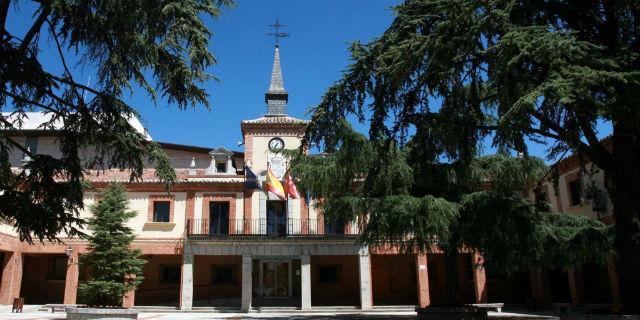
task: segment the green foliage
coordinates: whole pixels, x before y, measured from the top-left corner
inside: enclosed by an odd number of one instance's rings
[[[614,237],[614,231],[613,227],[604,225],[598,221],[584,216],[576,216],[561,214],[546,214],[544,217],[546,221],[545,225],[544,251],[545,255],[541,258],[542,264],[560,267],[570,267],[579,265],[586,261],[592,261],[597,263],[604,264],[613,245]]]
[[[445,259],[448,264],[455,262],[458,250],[469,249],[480,252],[485,258],[486,266],[498,272],[509,274],[536,265],[552,267],[576,267],[591,261],[603,263],[612,251],[612,229],[598,221],[584,217],[554,214],[540,208],[548,208],[528,198],[529,192],[545,179],[549,169],[541,159],[533,157],[511,157],[503,155],[495,155],[448,163],[421,157],[415,137],[403,149],[390,140],[371,141],[342,123],[339,136],[333,135],[334,151],[328,154],[312,155],[289,151],[288,156],[292,157],[291,169],[301,188],[321,200],[319,205],[326,219],[339,222],[356,221],[360,227],[359,242],[371,246],[395,245],[406,252],[442,250],[449,259]],[[448,270],[455,270],[455,265],[447,265]],[[450,292],[448,296],[453,299],[458,295]],[[455,286],[448,286],[448,290],[456,291]]]
[[[451,240],[452,226],[456,223],[459,214],[458,205],[444,199],[427,195],[423,197],[415,197],[407,195],[396,195],[377,198],[365,199],[367,216],[365,226],[360,235],[360,241],[372,245],[381,245],[388,244],[397,245],[401,250],[408,251],[418,250],[422,252],[430,251],[440,247],[447,246]]]
[[[544,213],[538,212],[533,204],[527,199],[510,192],[479,191],[464,196],[461,205],[462,209],[460,214],[459,231],[462,243],[467,246],[478,250],[484,255],[486,263],[492,270],[499,270],[507,273],[540,263],[541,259],[545,254],[543,246],[548,230],[545,224]]]
[[[57,0],[40,2],[33,13],[34,17],[24,36],[6,28],[6,17],[25,7],[20,1],[0,0],[0,111],[11,111],[13,116],[0,115],[0,218],[14,223],[22,240],[31,242],[32,238],[53,240],[60,231],[72,236],[81,235],[79,213],[82,208],[82,182],[86,170],[130,169],[132,181],[141,177],[144,165],[148,161],[156,164],[156,176],[170,186],[176,176],[161,148],[133,128],[128,120],[139,115],[134,108],[122,100],[134,85],[144,88],[155,102],[158,95],[182,109],[202,104],[208,107],[207,95],[201,84],[213,78],[205,70],[216,61],[208,49],[211,32],[205,25],[204,17],[219,17],[222,8],[232,4],[231,0],[176,0],[153,2],[143,0],[121,1]],[[55,131],[62,155],[58,159],[29,152],[11,134],[20,128],[28,111],[46,112],[51,117],[40,129],[54,129],[56,124],[64,123],[64,128]],[[58,65],[62,71],[47,70],[40,60],[40,45],[45,42],[57,49]],[[90,87],[84,84],[85,79],[75,79],[70,66],[76,62],[94,69],[98,77]],[[8,156],[10,152],[25,153],[32,159],[17,176],[12,170]],[[64,58],[75,54],[74,63]]]
[[[449,208],[458,212],[448,221],[443,214],[437,220],[450,222],[448,233],[433,234],[446,242],[439,244],[453,262],[452,253],[463,246],[483,252],[494,270],[510,272],[529,264],[556,266],[577,266],[586,261],[601,261],[611,253],[611,229],[596,221],[575,216],[547,213],[549,206],[542,199],[528,200],[529,192],[539,190],[539,183],[549,170],[540,159],[528,156],[527,141],[546,144],[548,159],[555,159],[571,152],[591,161],[605,172],[608,190],[616,208],[617,247],[627,279],[634,280],[626,286],[629,307],[636,306],[640,282],[638,210],[640,130],[640,6],[638,1],[624,0],[617,1],[459,0],[408,0],[394,8],[395,19],[382,35],[366,44],[354,42],[350,48],[352,62],[339,80],[330,87],[315,108],[306,136],[308,144],[322,146],[329,154],[322,163],[347,173],[356,168],[359,174],[346,177],[330,174],[316,178],[312,161],[297,175],[303,179],[315,179],[312,190],[319,190],[326,207],[344,210],[355,207],[359,212],[341,213],[346,216],[375,212],[367,221],[367,228],[383,235],[362,237],[365,242],[413,240],[412,225],[392,220],[419,212],[419,199],[429,196],[443,199]],[[345,131],[343,121],[351,115],[369,126],[367,153],[357,154],[341,153],[341,144],[354,135]],[[341,197],[327,189],[333,181],[341,181],[341,191],[350,186],[350,205],[334,206],[332,197]],[[613,149],[598,140],[597,123],[611,123],[613,127]],[[499,155],[479,158],[484,142],[491,140]],[[393,187],[396,180],[407,179],[401,188]],[[370,204],[367,210],[354,204],[359,202]],[[439,227],[427,230],[443,232]],[[512,159],[509,154],[523,155]]]
[[[132,230],[124,224],[136,215],[135,211],[128,211],[127,206],[128,201],[125,190],[120,184],[113,184],[102,193],[102,199],[95,205],[90,208],[94,216],[89,219],[89,225],[93,230],[92,234],[88,236],[90,253],[82,256],[82,263],[86,265],[90,271],[90,279],[86,282],[80,284],[78,290],[80,300],[89,305],[106,307],[111,306],[121,306],[123,297],[127,292],[136,288],[143,280],[143,267],[146,261],[140,258],[142,253],[138,250],[131,250],[129,246],[135,237]]]

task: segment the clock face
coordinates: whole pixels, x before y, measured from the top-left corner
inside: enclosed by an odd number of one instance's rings
[[[274,138],[270,140],[268,146],[271,151],[279,151],[283,149],[284,147],[284,141],[280,138]]]

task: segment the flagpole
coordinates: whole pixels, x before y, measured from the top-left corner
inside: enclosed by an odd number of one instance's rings
[[[243,192],[244,190],[243,199],[243,209],[244,213],[243,214],[242,233],[244,234],[245,229],[246,227],[244,222],[247,220],[245,215],[247,211],[245,205],[246,207],[247,190],[246,186],[247,182],[247,171],[248,167],[245,161],[244,166],[244,179]],[[237,227],[236,225],[236,229],[237,231]]]
[[[289,217],[289,194],[287,190],[286,182],[285,181],[284,192],[285,190],[286,204],[286,218],[288,221]],[[286,166],[287,168],[284,175],[286,176],[286,175],[288,171],[288,162],[286,162]],[[293,230],[293,225],[292,227]],[[292,223],[293,224],[293,220]]]

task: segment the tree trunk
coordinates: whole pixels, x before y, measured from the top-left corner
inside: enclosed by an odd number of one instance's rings
[[[444,259],[446,270],[446,286],[447,296],[446,303],[447,307],[454,307],[460,305],[459,292],[458,269],[458,251],[455,247],[450,250],[444,250]]]
[[[627,130],[615,126],[613,139],[614,143],[613,156],[615,164],[613,172],[607,172],[608,184],[607,188],[612,199],[614,209],[616,234],[615,247],[618,258],[617,263],[624,312],[633,313],[640,313],[640,184],[640,141],[634,138],[640,136],[635,132],[638,128]]]

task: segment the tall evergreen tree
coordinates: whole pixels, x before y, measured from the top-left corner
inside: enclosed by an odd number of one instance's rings
[[[102,198],[91,209],[93,217],[89,219],[89,225],[93,230],[92,234],[88,236],[90,253],[82,256],[82,263],[89,269],[90,279],[79,285],[78,290],[81,301],[91,306],[113,307],[121,306],[124,295],[129,291],[135,289],[143,280],[143,267],[146,261],[140,258],[141,254],[140,250],[133,250],[129,247],[135,236],[130,228],[125,225],[127,221],[136,215],[136,211],[129,211],[127,207],[128,200],[124,188],[118,184],[112,184],[102,194]]]
[[[451,305],[459,304],[458,254],[462,250],[476,250],[485,257],[485,267],[508,275],[531,266],[540,266],[564,268],[578,266],[587,261],[604,263],[612,249],[612,230],[598,221],[578,216],[567,216],[548,212],[548,204],[542,199],[535,201],[529,198],[529,190],[536,189],[549,170],[541,159],[533,157],[512,158],[502,155],[476,157],[467,162],[443,163],[425,154],[425,142],[417,139],[400,148],[392,139],[373,141],[356,132],[343,120],[338,122],[335,138],[336,148],[332,153],[317,157],[290,151],[292,172],[300,179],[300,186],[321,200],[321,207],[327,219],[343,222],[358,221],[361,228],[358,241],[373,246],[394,245],[407,252],[430,252],[441,250],[444,254],[447,273],[447,302]]]
[[[52,239],[62,232],[72,235],[79,235],[79,212],[83,203],[82,180],[87,169],[101,170],[110,168],[131,169],[131,179],[141,178],[145,161],[155,162],[157,176],[169,184],[175,180],[175,174],[163,150],[131,126],[128,119],[137,115],[136,109],[122,100],[137,86],[143,88],[154,102],[159,95],[180,109],[202,105],[209,107],[206,91],[201,85],[212,78],[205,70],[216,61],[208,49],[211,32],[205,24],[205,17],[218,18],[222,8],[231,5],[233,0],[123,0],[57,0],[33,1],[0,0],[0,111],[11,111],[13,116],[0,115],[0,218],[14,223],[22,240]],[[33,153],[13,136],[25,120],[25,113],[31,111],[45,112],[50,116],[41,129],[54,129],[61,152],[60,158]],[[32,10],[33,20],[26,20],[26,31],[12,30],[7,26],[7,18],[18,13],[28,14]],[[20,172],[12,172],[9,154],[16,151],[29,156],[30,160]],[[72,66],[79,65],[96,72],[91,85],[75,77]],[[45,58],[52,67],[45,65],[41,48],[42,43],[52,45],[56,53]]]
[[[308,138],[310,144],[321,143],[330,151],[339,139],[337,122],[351,113],[370,124],[369,138],[374,141],[389,139],[401,144],[409,137],[423,150],[425,162],[444,160],[463,167],[472,162],[478,150],[478,144],[489,139],[503,152],[515,151],[528,154],[526,140],[548,144],[548,157],[555,159],[569,152],[591,161],[605,172],[607,189],[613,201],[616,233],[615,243],[623,302],[628,311],[640,311],[640,164],[640,2],[633,0],[488,0],[479,1],[457,0],[407,0],[395,8],[395,18],[390,27],[378,38],[367,44],[355,43],[351,46],[352,63],[339,81],[328,90],[314,112]],[[609,148],[598,139],[598,123],[611,123],[613,148]],[[380,163],[381,168],[388,167],[388,163]]]

